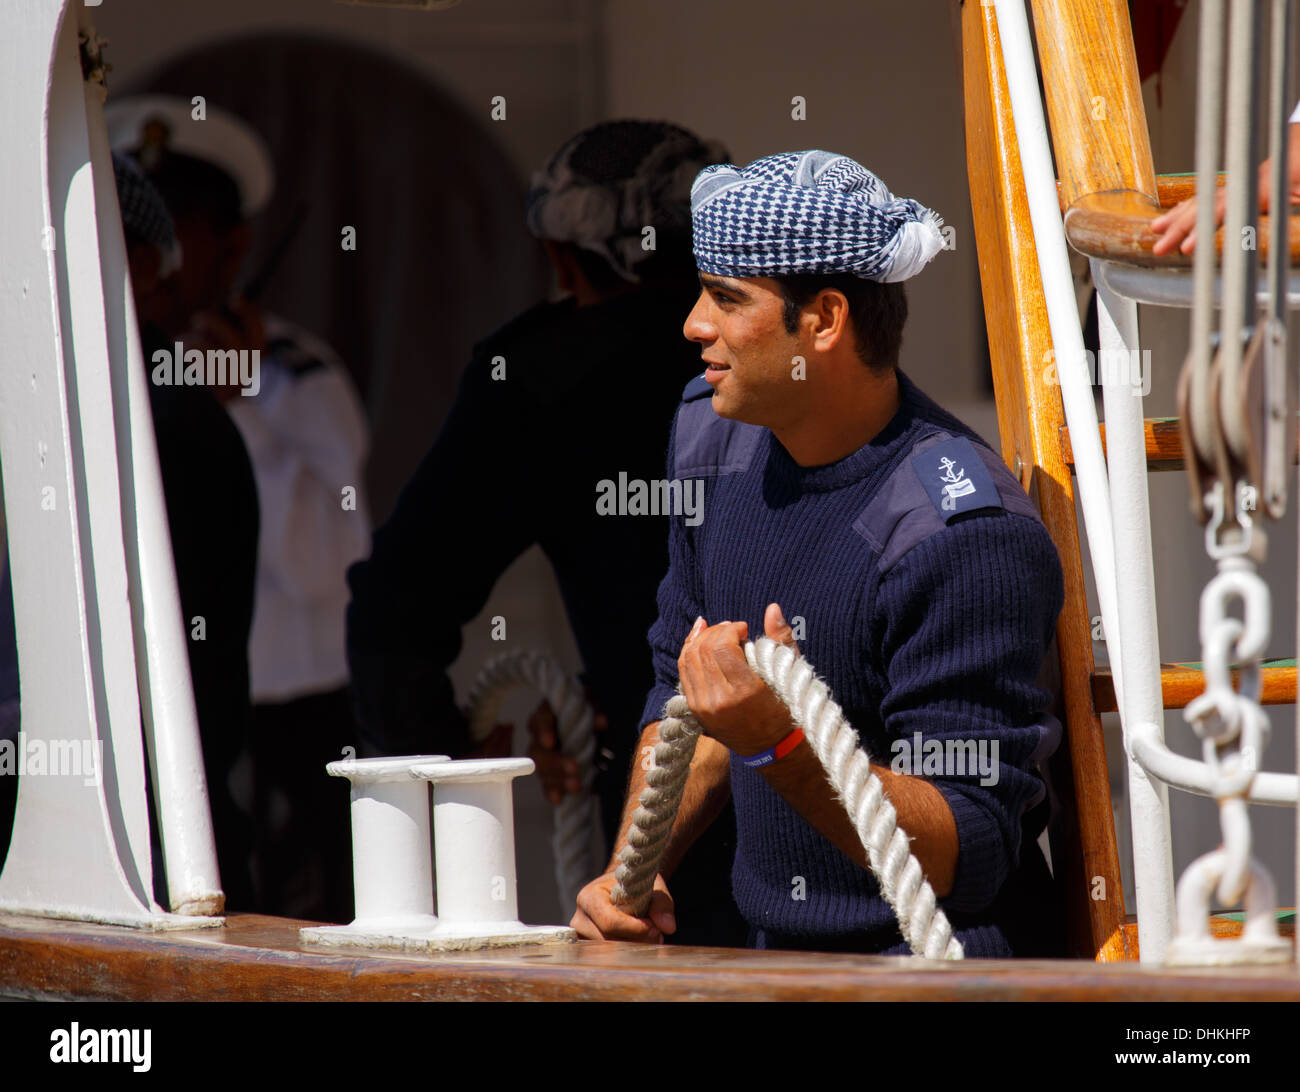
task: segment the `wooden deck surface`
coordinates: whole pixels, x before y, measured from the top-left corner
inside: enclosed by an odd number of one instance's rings
[[[902,958],[583,942],[477,953],[377,954],[307,948],[298,943],[300,921],[236,914],[224,928],[160,933],[41,919],[0,916],[0,997],[132,1000],[451,1000],[846,1000],[1049,1001],[1300,1000],[1300,971],[1297,967],[1157,970],[1134,964],[1100,964],[1087,961],[982,961],[930,963]]]

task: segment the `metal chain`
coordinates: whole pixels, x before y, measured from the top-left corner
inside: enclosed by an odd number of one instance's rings
[[[1260,702],[1262,687],[1260,663],[1271,635],[1271,600],[1269,588],[1256,569],[1264,540],[1251,516],[1252,488],[1243,480],[1237,482],[1235,512],[1228,514],[1222,481],[1215,481],[1205,502],[1214,515],[1206,529],[1206,550],[1216,559],[1218,572],[1205,587],[1200,600],[1200,637],[1206,690],[1186,706],[1184,717],[1202,741],[1202,759],[1211,772],[1212,792],[1219,806],[1223,845],[1189,865],[1177,887],[1178,931],[1169,952],[1170,962],[1187,964],[1263,962],[1289,957],[1289,945],[1277,936],[1273,913],[1273,884],[1264,867],[1251,856],[1252,840],[1246,800],[1271,728]],[[1212,892],[1224,907],[1246,902],[1247,920],[1241,939],[1228,944],[1210,939],[1207,926]],[[1233,687],[1232,665],[1238,665],[1239,685]],[[1238,602],[1242,608],[1239,619],[1229,612]]]
[[[1285,114],[1286,46],[1274,48],[1270,74],[1271,194],[1270,307],[1260,317],[1256,297],[1258,263],[1246,229],[1257,226],[1255,113],[1260,102],[1263,8],[1249,0],[1231,0],[1226,136],[1227,180],[1222,274],[1223,304],[1217,349],[1211,335],[1214,265],[1212,201],[1199,201],[1192,343],[1180,386],[1180,412],[1195,515],[1205,526],[1205,545],[1218,570],[1200,596],[1200,633],[1206,690],[1186,706],[1184,717],[1198,735],[1220,817],[1223,846],[1193,861],[1177,886],[1177,932],[1168,954],[1170,963],[1217,964],[1290,960],[1289,944],[1277,936],[1273,910],[1274,886],[1266,869],[1251,856],[1252,841],[1247,802],[1271,725],[1261,707],[1261,660],[1270,637],[1270,592],[1257,570],[1266,553],[1266,535],[1252,514],[1258,509],[1275,520],[1284,514],[1293,412],[1287,374],[1284,285],[1286,203],[1282,198],[1282,169],[1288,157]],[[1220,130],[1223,0],[1206,0],[1201,28],[1197,142],[1198,192],[1212,193]],[[1245,903],[1246,921],[1240,940],[1226,944],[1209,938],[1210,895],[1227,907]],[[1290,34],[1290,1],[1273,0],[1272,34]],[[1240,618],[1229,612],[1239,602]],[[1232,665],[1240,672],[1234,688]]]

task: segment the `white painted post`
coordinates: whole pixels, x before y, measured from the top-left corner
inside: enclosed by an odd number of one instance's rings
[[[1163,745],[1163,711],[1143,412],[1142,383],[1151,378],[1142,374],[1136,304],[1111,293],[1098,281],[1094,261],[1107,441],[1107,465],[1112,518],[1118,624],[1124,638],[1122,647],[1124,687],[1119,699],[1125,742],[1141,962],[1163,964],[1173,932],[1174,894],[1168,787],[1148,774],[1134,754],[1134,740]]]
[[[379,777],[363,782],[353,778],[351,812],[354,847],[355,926],[382,924],[404,927],[431,927],[435,924],[428,791],[425,783],[411,779],[408,762],[395,776]]]
[[[518,920],[513,825],[512,779],[534,771],[534,762],[526,758],[461,761],[412,769],[432,783],[439,922],[431,946],[438,948],[479,948],[572,939],[575,934],[568,927],[528,926]]]
[[[1091,381],[1087,366],[1038,79],[1023,0],[995,0],[998,28],[1021,165],[1067,424],[1076,465],[1076,477],[1117,699],[1122,703],[1124,687],[1122,646],[1123,636],[1117,617],[1111,512],[1105,461],[1102,452]]]
[[[517,920],[517,889],[513,829],[511,780],[520,774],[532,771],[531,759],[479,762],[480,769],[435,771],[434,783],[435,855],[439,865],[438,906],[443,922],[508,922]]]
[[[350,926],[302,930],[303,939],[329,944],[357,943],[379,946],[366,937],[389,935],[396,938],[424,936],[438,924],[434,912],[428,787],[411,773],[413,762],[429,767],[449,761],[447,756],[428,755],[409,757],[334,761],[325,767],[329,775],[350,780],[355,916]]]

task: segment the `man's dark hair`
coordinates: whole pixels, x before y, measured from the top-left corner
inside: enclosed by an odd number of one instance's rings
[[[787,333],[796,333],[799,313],[821,290],[829,288],[843,293],[849,303],[850,317],[856,338],[858,355],[865,365],[879,372],[897,366],[908,309],[903,283],[877,282],[846,273],[832,274],[796,274],[775,276],[784,300],[784,323]]]
[[[146,175],[159,191],[174,219],[184,219],[197,216],[208,220],[217,231],[223,234],[233,230],[243,221],[239,185],[227,171],[205,160],[179,153],[169,152]]]
[[[694,257],[689,246],[671,246],[659,248],[636,266],[639,287],[650,289],[658,287],[681,288],[694,295],[698,294],[697,272]],[[570,247],[579,268],[596,292],[607,293],[627,288],[630,283],[620,276],[606,259],[597,253],[570,243],[561,245]]]
[[[603,293],[613,291],[627,286],[628,282],[615,271],[608,261],[598,254],[573,244],[564,244],[570,247],[576,263],[594,290]]]

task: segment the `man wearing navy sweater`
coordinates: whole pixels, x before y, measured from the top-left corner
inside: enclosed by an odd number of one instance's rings
[[[896,367],[907,303],[901,285],[944,246],[937,216],[913,201],[895,198],[875,176],[847,157],[817,151],[769,156],[741,169],[728,165],[705,169],[692,190],[694,244],[702,291],[684,326],[708,368],[686,388],[669,441],[668,478],[703,482],[703,514],[671,521],[669,570],[658,591],[659,617],[649,633],[657,680],[642,714],[642,748],[654,745],[663,705],[679,685],[704,728],[650,909],[639,919],[610,904],[614,868],[583,890],[572,924],[584,937],[657,941],[676,928],[665,875],[730,796],[735,802],[738,842],[732,873],[733,895],[750,928],[751,947],[901,953],[908,950],[867,863],[865,851],[817,760],[783,705],[749,669],[742,650],[751,626],[806,653],[856,729],[967,957],[1060,954],[1060,920],[1037,837],[1045,822],[1044,785],[1037,769],[1057,744],[1047,692],[1037,684],[1064,594],[1055,547],[1018,482],[979,437],[922,393]],[[623,837],[645,780],[637,766],[629,789]]]

